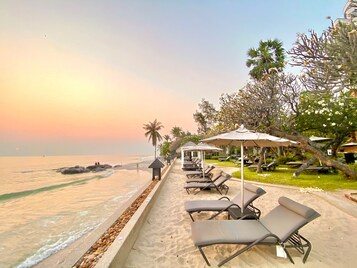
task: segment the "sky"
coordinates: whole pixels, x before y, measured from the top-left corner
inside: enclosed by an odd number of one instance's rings
[[[298,33],[307,33],[311,29],[320,33],[330,25],[329,16],[333,19],[343,17],[343,10],[346,0],[218,0],[214,1],[182,0],[173,1],[165,0],[104,0],[100,1],[82,0],[65,1],[61,0],[0,0],[0,156],[96,154],[153,154],[153,147],[144,135],[143,125],[156,119],[164,125],[161,135],[169,134],[174,125],[180,127],[185,131],[198,132],[193,116],[203,97],[218,107],[220,94],[232,93],[244,86],[249,79],[249,70],[245,64],[249,48],[258,46],[259,41],[277,38],[282,41],[286,50],[291,49]]]

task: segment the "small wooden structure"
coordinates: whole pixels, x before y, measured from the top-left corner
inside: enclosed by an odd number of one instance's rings
[[[153,169],[152,176],[152,180],[154,180],[157,176],[159,181],[160,179],[161,181],[161,168],[163,168],[165,166],[157,157],[149,166],[148,168],[152,168]]]

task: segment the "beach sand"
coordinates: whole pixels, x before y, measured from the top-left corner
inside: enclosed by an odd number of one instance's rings
[[[302,264],[302,255],[293,249],[289,250],[296,265],[291,264],[289,260],[276,256],[276,250],[274,246],[256,246],[227,263],[222,267],[349,267],[356,267],[357,239],[357,204],[343,196],[346,191],[340,191],[332,193],[302,190],[292,187],[284,187],[259,184],[267,193],[255,201],[254,205],[261,209],[263,216],[278,204],[277,200],[281,196],[285,196],[311,207],[320,213],[320,217],[300,229],[300,233],[312,243],[312,250],[306,263]],[[183,201],[199,199],[218,199],[221,195],[214,191],[202,191],[195,195],[186,193],[183,187],[186,177],[180,167],[180,161],[178,160],[168,175],[165,184],[141,231],[127,259],[125,267],[129,268],[136,267],[208,267],[198,250],[193,244],[191,237],[191,219],[184,209]],[[231,245],[220,245],[218,246],[211,246],[204,249],[212,267],[216,267],[219,262],[239,249],[241,246]],[[232,197],[236,195],[240,189],[240,181],[230,180],[228,184],[230,188],[228,196]],[[202,219],[207,218],[207,214],[201,213],[195,218]],[[232,169],[224,169],[228,172],[232,172]]]

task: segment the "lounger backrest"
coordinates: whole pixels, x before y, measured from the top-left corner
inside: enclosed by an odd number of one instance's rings
[[[254,185],[247,183],[245,183],[244,188],[244,208],[246,207],[257,198],[262,195],[266,193],[263,189]],[[239,205],[241,205],[241,192],[239,192],[231,201],[236,204]]]
[[[224,171],[219,171],[215,173],[214,174],[211,179],[214,183],[217,179],[218,181],[218,178],[222,176],[222,172]]]
[[[207,167],[204,172],[206,174],[210,173],[215,167],[216,166],[211,165]]]
[[[224,172],[222,172],[221,177],[220,177],[213,183],[217,186],[220,186],[225,183],[225,182],[231,178],[231,175],[228,174]]]
[[[320,216],[316,211],[306,206],[296,202],[286,197],[280,197],[278,201],[279,205],[272,210],[265,216],[260,220],[263,225],[272,233],[278,236],[281,241],[284,242],[294,233],[307,223]]]
[[[269,167],[276,165],[276,162],[274,161],[270,163],[266,166]]]

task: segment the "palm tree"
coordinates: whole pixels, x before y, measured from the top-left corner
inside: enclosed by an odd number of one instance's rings
[[[253,67],[249,73],[251,77],[257,80],[263,79],[265,75],[267,75],[272,72],[281,72],[285,64],[285,51],[282,45],[284,44],[277,39],[273,39],[275,40],[260,41],[258,49],[250,48],[247,53],[249,58],[246,63],[247,67]]]
[[[175,126],[175,127],[172,128],[171,133],[174,138],[178,138],[182,136],[183,132],[182,128],[180,127]]]
[[[145,133],[145,137],[149,137],[149,142],[151,139],[152,143],[152,144],[155,148],[155,160],[156,158],[156,147],[158,142],[162,140],[162,137],[158,130],[160,130],[164,127],[161,122],[158,122],[156,118],[153,122],[149,122],[148,124],[144,124],[143,128],[146,132]]]
[[[171,137],[167,134],[163,136],[163,139],[167,142],[169,142],[171,139]]]

